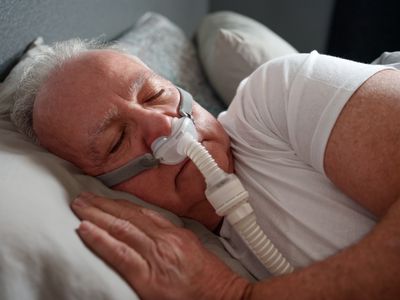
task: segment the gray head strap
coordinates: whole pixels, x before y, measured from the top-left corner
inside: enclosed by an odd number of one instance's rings
[[[144,171],[155,167],[159,164],[159,160],[154,157],[151,153],[147,153],[130,161],[126,164],[120,167],[109,172],[96,177],[98,179],[103,182],[106,186],[110,187],[120,183]],[[193,99],[191,95],[187,92],[181,88],[177,87],[180,95],[180,102],[178,110],[180,117],[189,117],[193,122],[192,113],[192,103]]]
[[[110,187],[115,185],[128,179],[140,173],[145,170],[155,167],[159,164],[159,161],[152,156],[154,155],[147,153],[130,161],[125,165],[112,171],[96,177],[106,185]]]
[[[180,94],[180,102],[179,109],[178,111],[181,117],[189,117],[193,122],[192,111],[192,101],[193,99],[191,95],[186,91],[178,87],[177,88]]]

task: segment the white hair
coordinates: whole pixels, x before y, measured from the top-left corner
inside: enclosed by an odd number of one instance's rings
[[[33,129],[33,124],[32,117],[35,100],[37,93],[42,85],[53,71],[61,68],[65,62],[89,50],[102,49],[112,49],[119,50],[115,45],[105,44],[98,41],[92,40],[71,39],[66,41],[56,43],[51,46],[42,47],[35,55],[31,56],[29,62],[24,67],[18,79],[15,90],[8,108],[11,120],[18,130],[34,141],[35,143],[39,143],[38,139]]]

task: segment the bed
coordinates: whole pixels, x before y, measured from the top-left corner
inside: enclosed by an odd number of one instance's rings
[[[177,225],[186,227],[195,232],[205,246],[229,265],[234,271],[251,280],[252,276],[241,265],[238,260],[230,256],[224,249],[218,238],[198,223],[188,219],[180,218],[168,212],[145,203],[132,195],[111,190],[94,178],[85,175],[72,164],[57,157],[38,146],[16,131],[9,119],[8,112],[19,73],[22,67],[46,44],[74,37],[93,38],[117,42],[130,53],[137,55],[158,73],[191,92],[196,100],[216,116],[227,107],[238,82],[265,60],[297,51],[272,32],[254,21],[232,13],[224,13],[203,19],[207,13],[208,1],[163,0],[157,1],[102,0],[74,1],[9,1],[0,2],[0,31],[3,35],[0,50],[0,193],[0,299],[137,299],[137,295],[121,277],[87,248],[74,231],[80,222],[69,207],[70,201],[80,192],[86,190],[112,198],[123,198],[157,210]],[[220,27],[229,28],[221,33]]]

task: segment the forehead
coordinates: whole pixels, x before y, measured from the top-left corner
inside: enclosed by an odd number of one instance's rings
[[[64,63],[62,67],[53,72],[49,78],[40,89],[37,98],[48,98],[46,106],[51,106],[64,105],[67,100],[70,106],[74,104],[72,101],[77,98],[84,99],[86,103],[92,104],[93,100],[98,99],[98,95],[107,91],[112,91],[116,93],[120,93],[126,90],[127,83],[140,82],[142,77],[153,72],[138,59],[119,52],[108,50],[97,50],[84,53]]]
[[[151,73],[151,70],[144,65],[140,60],[133,56],[118,52],[109,50],[97,50],[95,51],[89,51],[81,55],[67,63],[59,75],[64,83],[71,83],[72,87],[69,87],[68,91],[77,93],[88,92],[95,93],[97,89],[111,89],[118,93],[120,89],[125,89],[127,81],[132,82],[137,80],[146,73]]]
[[[113,105],[118,98],[125,100],[130,99],[131,95],[140,87],[147,78],[152,76],[154,73],[138,60],[133,57],[118,52],[107,50],[88,51],[69,62],[58,72],[50,82],[50,93],[52,94],[51,101],[59,110],[62,106],[61,112],[66,116],[70,117],[75,114],[78,116],[83,115],[89,110],[93,112],[106,109]]]

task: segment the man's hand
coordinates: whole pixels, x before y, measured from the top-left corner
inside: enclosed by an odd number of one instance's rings
[[[400,293],[399,277],[400,255],[400,199],[393,205],[371,233],[358,243],[321,262],[299,271],[255,284],[251,284],[244,279],[235,274],[212,254],[202,247],[198,239],[190,231],[175,226],[155,212],[138,206],[123,200],[110,200],[90,194],[84,193],[73,202],[72,208],[83,221],[77,232],[85,243],[98,255],[112,266],[134,289],[142,299],[308,299],[380,299],[399,299]]]
[[[251,287],[249,282],[235,274],[216,257],[205,249],[191,232],[185,229],[177,227],[152,210],[146,209],[124,200],[111,200],[88,193],[81,193],[72,204],[73,210],[83,221],[78,229],[78,233],[87,246],[116,270],[134,289],[142,299],[241,299]]]

